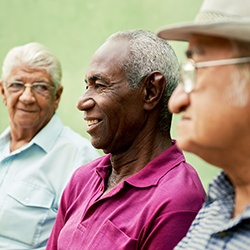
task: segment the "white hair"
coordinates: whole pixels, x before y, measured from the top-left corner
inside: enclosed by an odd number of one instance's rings
[[[246,91],[249,86],[250,82],[250,65],[248,64],[238,64],[240,65],[236,65],[236,70],[235,70],[231,72],[231,84],[227,89],[226,93],[225,94],[228,99],[234,106],[239,107],[244,107],[247,103],[249,100],[249,91]],[[243,42],[239,41],[231,40],[232,47],[234,55],[237,57],[245,57],[250,55],[250,43]]]
[[[62,72],[61,65],[59,61],[45,46],[41,44],[36,42],[32,42],[24,45],[15,47],[10,50],[7,54],[3,62],[2,71],[2,81],[5,82],[9,76],[12,70],[17,66],[21,64],[24,64],[31,68],[36,68],[43,69],[50,75],[52,82],[57,90],[61,82]]]
[[[141,81],[145,76],[154,71],[159,71],[165,77],[166,85],[161,103],[159,122],[158,122],[160,130],[164,135],[169,133],[171,124],[172,115],[168,109],[168,102],[171,95],[178,83],[179,79],[179,65],[177,57],[172,47],[168,43],[167,41],[157,37],[155,33],[145,30],[123,30],[125,31],[120,31],[111,35],[107,40],[119,40],[124,39],[128,41],[128,46],[129,52],[126,58],[122,61],[120,66],[124,71],[130,87],[135,88],[139,86]]]

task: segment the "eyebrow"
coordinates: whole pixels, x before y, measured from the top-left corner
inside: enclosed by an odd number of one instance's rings
[[[31,81],[31,83],[45,83],[49,84],[50,82],[46,79],[47,80],[43,79],[38,79],[40,80]],[[19,78],[14,78],[11,80],[9,81],[12,82],[17,82],[24,83],[26,82],[22,80],[22,78],[17,77]]]
[[[99,80],[106,83],[107,85],[108,83],[108,81],[102,76],[98,74],[91,76],[84,80],[87,84],[87,80],[90,81],[94,81]]]

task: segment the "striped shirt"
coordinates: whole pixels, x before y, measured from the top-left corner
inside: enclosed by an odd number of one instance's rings
[[[174,249],[179,250],[183,249],[188,250],[218,250],[222,249],[231,250],[250,250],[250,204],[247,206],[242,214],[234,218],[231,217],[234,207],[234,188],[224,172],[221,172],[213,181],[210,185],[208,196],[206,201],[193,222],[186,236],[182,240]]]

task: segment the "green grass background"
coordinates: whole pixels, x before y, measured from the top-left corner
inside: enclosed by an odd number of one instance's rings
[[[2,62],[8,50],[15,46],[34,41],[42,43],[55,53],[61,61],[63,70],[63,78],[62,83],[64,87],[64,91],[58,112],[65,123],[84,136],[89,138],[85,131],[85,124],[82,118],[83,114],[76,109],[76,103],[79,97],[84,90],[83,78],[90,58],[93,53],[104,41],[108,36],[117,31],[128,29],[145,29],[157,32],[159,28],[168,24],[193,20],[203,0],[92,0],[0,0],[0,62]],[[219,170],[209,165],[194,155],[185,153],[188,162],[196,168],[206,189],[210,180]],[[180,61],[184,60],[184,52],[187,44],[180,42],[169,42],[174,48]],[[0,106],[0,131],[1,133],[8,124],[7,112],[1,101]],[[173,138],[176,138],[176,124],[179,118],[178,116],[174,116],[172,131]]]

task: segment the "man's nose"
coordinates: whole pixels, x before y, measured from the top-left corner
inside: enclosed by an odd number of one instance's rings
[[[86,111],[85,110],[93,108],[95,104],[95,100],[94,102],[93,98],[89,97],[85,95],[83,95],[79,97],[77,104],[77,108],[82,111]]]
[[[24,87],[23,91],[20,97],[20,100],[26,102],[33,102],[35,99],[34,92],[33,94],[32,88],[32,84],[25,84]]]
[[[186,108],[190,103],[190,99],[189,94],[186,93],[183,88],[182,84],[179,84],[174,91],[171,97],[170,98],[168,106],[171,113],[173,113],[177,114],[185,110]]]

